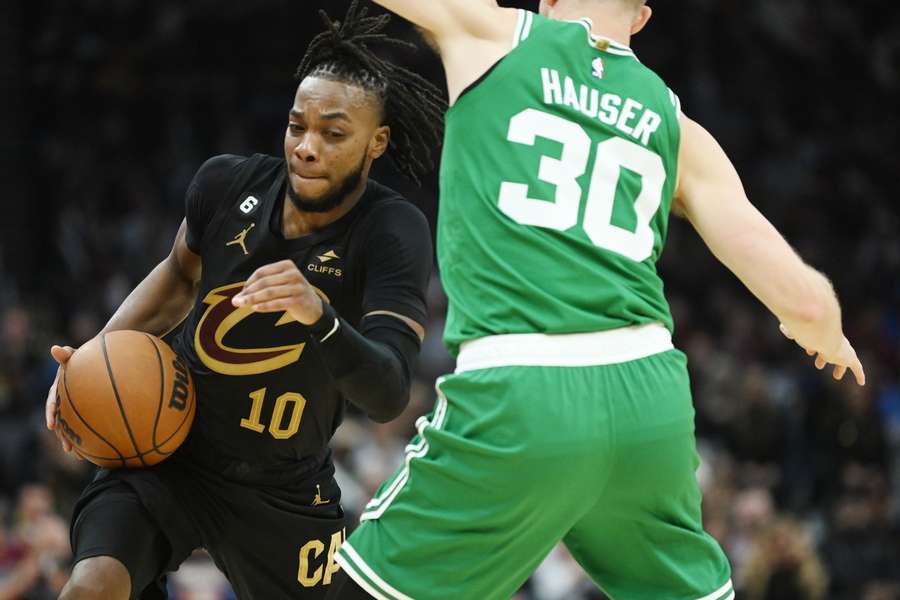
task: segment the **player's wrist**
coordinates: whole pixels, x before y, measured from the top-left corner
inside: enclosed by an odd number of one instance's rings
[[[339,318],[334,308],[329,303],[322,301],[322,313],[319,319],[306,327],[313,338],[319,342],[325,341],[334,331],[339,325]]]

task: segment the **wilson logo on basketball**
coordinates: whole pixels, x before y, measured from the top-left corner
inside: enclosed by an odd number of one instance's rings
[[[196,351],[203,364],[215,372],[228,375],[254,375],[273,371],[298,361],[305,346],[305,342],[289,345],[264,348],[235,348],[225,344],[224,339],[228,332],[254,313],[249,307],[234,307],[230,300],[243,289],[245,281],[220,287],[210,291],[202,301],[209,306],[197,325],[194,341]],[[273,326],[278,327],[297,322],[286,311]],[[330,301],[319,289],[315,291],[326,301]]]
[[[172,392],[168,404],[169,408],[182,411],[186,408],[189,395],[189,377],[187,368],[177,357],[172,363],[174,370],[175,377]]]

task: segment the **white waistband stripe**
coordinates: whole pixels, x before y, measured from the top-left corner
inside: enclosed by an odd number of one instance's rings
[[[456,373],[481,369],[508,366],[551,366],[568,367],[591,366],[624,363],[674,349],[670,333],[660,322],[600,332],[556,335],[536,334],[510,334],[485,337],[463,343],[457,361]]]
[[[412,598],[397,590],[385,581],[367,564],[353,547],[345,541],[341,547],[341,551],[346,554],[347,558],[353,562],[354,566],[358,567],[367,578],[377,587],[397,600],[413,600]]]
[[[377,600],[392,600],[383,594],[382,594],[368,583],[355,569],[348,560],[339,553],[335,555],[335,560],[345,571],[351,579],[352,579],[370,595]]]
[[[713,593],[698,599],[699,600],[734,600],[735,595],[732,589],[733,584],[730,579],[727,583]],[[723,595],[730,591],[732,592],[727,598],[723,598]]]

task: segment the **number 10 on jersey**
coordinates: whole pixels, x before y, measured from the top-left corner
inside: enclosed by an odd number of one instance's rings
[[[250,393],[249,396],[252,401],[250,415],[246,418],[241,419],[240,426],[258,433],[263,433],[268,429],[269,434],[276,439],[286,439],[297,433],[307,401],[301,394],[292,392],[285,393],[277,397],[270,421],[267,427],[260,421],[263,407],[265,400],[267,388],[262,388]],[[284,424],[285,414],[289,411],[286,425]]]
[[[652,256],[655,237],[650,224],[660,206],[666,177],[665,167],[660,156],[644,147],[621,137],[613,137],[597,144],[597,154],[592,174],[582,226],[589,239],[597,246],[641,262]],[[577,180],[587,171],[592,142],[584,128],[572,121],[535,109],[526,109],[511,118],[507,140],[532,147],[538,136],[562,144],[561,158],[541,156],[538,179],[555,186],[555,196],[553,201],[530,198],[528,184],[504,181],[500,184],[499,209],[518,223],[564,231],[577,225],[583,191]],[[642,176],[643,186],[633,206],[638,220],[635,230],[630,231],[612,224],[613,206],[622,166]]]

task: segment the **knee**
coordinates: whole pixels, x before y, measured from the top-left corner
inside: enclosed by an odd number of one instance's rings
[[[59,596],[59,600],[128,600],[131,592],[131,585],[130,574],[124,565],[118,560],[109,556],[99,556],[81,560],[75,565],[70,578]]]

